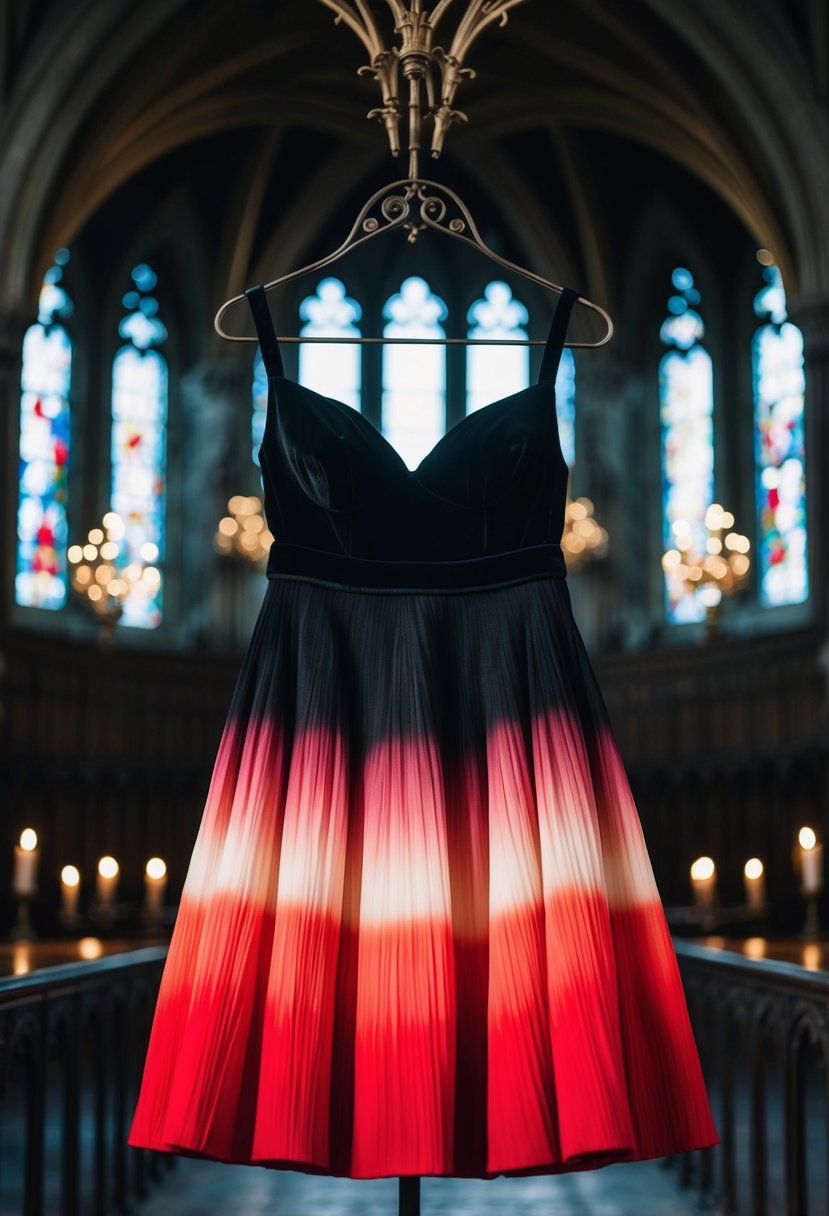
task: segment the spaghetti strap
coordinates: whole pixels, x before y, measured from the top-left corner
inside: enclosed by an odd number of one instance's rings
[[[544,352],[537,382],[554,381],[556,377],[570,315],[574,303],[581,293],[571,287],[564,287],[561,291],[553,317]]]
[[[271,316],[266,300],[265,286],[258,285],[247,289],[244,293],[250,305],[256,329],[265,370],[269,376],[284,376],[283,364]]]

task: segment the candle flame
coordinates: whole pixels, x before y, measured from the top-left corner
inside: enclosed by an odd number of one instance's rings
[[[154,857],[149,859],[146,865],[146,872],[147,876],[153,879],[160,879],[166,874],[167,868],[165,862],[159,857]]]
[[[98,871],[101,876],[107,878],[111,878],[118,874],[119,870],[119,865],[114,857],[107,855],[99,859],[98,866]]]
[[[78,885],[80,881],[80,874],[78,869],[73,865],[65,865],[61,871],[61,880],[67,886],[73,887]]]
[[[821,971],[824,969],[823,952],[823,947],[814,943],[804,945],[802,953],[802,964],[806,969],[814,971]]]
[[[764,870],[763,864],[759,858],[753,857],[748,860],[745,864],[744,871],[746,877],[750,879],[758,879],[762,874]]]
[[[25,850],[30,851],[35,849],[37,844],[37,834],[33,828],[26,828],[21,832],[20,839],[20,846]]]
[[[814,848],[817,840],[816,835],[813,829],[809,827],[803,827],[799,830],[798,841],[802,848],[809,850]]]
[[[713,860],[707,856],[703,856],[696,859],[692,864],[690,872],[692,879],[697,880],[710,878],[714,874],[715,866]]]
[[[31,969],[32,964],[31,953],[28,943],[24,942],[19,942],[14,945],[12,952],[12,969],[14,975],[20,975],[27,974]]]

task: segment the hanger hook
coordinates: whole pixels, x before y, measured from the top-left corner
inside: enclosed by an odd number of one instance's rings
[[[358,68],[358,75],[372,75],[381,88],[382,104],[370,110],[367,116],[381,121],[386,131],[392,156],[399,157],[401,112],[398,83],[400,69],[408,83],[408,146],[410,179],[418,178],[424,119],[433,119],[431,155],[436,160],[442,152],[448,130],[455,122],[467,123],[467,115],[454,107],[455,96],[463,78],[473,79],[476,72],[462,64],[473,42],[487,26],[497,21],[502,28],[508,20],[508,11],[525,0],[468,0],[466,12],[460,19],[448,51],[433,44],[435,31],[453,0],[440,0],[431,11],[423,11],[422,0],[412,0],[408,5],[399,0],[387,0],[402,44],[388,49],[384,44],[375,19],[364,0],[319,0],[334,12],[336,24],[344,24],[358,36],[371,57],[371,62]]]

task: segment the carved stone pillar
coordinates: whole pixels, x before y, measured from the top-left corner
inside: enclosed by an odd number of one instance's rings
[[[631,420],[637,418],[640,386],[634,371],[624,359],[609,354],[591,361],[583,360],[577,371],[576,408],[576,461],[569,492],[574,499],[586,495],[593,502],[596,521],[609,532],[609,551],[606,557],[588,565],[572,578],[571,589],[580,630],[589,648],[603,649],[609,645],[614,649],[630,644],[628,635],[632,617],[647,610],[641,563],[645,556],[641,550],[642,503],[647,500],[648,488],[643,484],[647,463],[639,452],[639,458],[631,463]]]
[[[18,449],[21,353],[23,337],[26,329],[33,320],[31,313],[16,309],[0,307],[0,420],[0,459],[3,526],[0,530],[0,570],[2,574],[2,596],[0,600],[0,636],[6,636],[10,626],[11,607],[14,601],[14,584],[16,569],[16,550],[18,490]]]
[[[829,298],[790,305],[788,310],[790,319],[802,329],[804,341],[805,392],[804,425],[805,455],[805,472],[807,491],[808,573],[815,618],[823,641],[819,662],[825,674],[829,674],[829,624],[826,619],[829,606],[829,447]],[[825,699],[823,720],[825,731],[829,720],[829,705]]]
[[[213,537],[220,518],[226,514],[230,495],[260,493],[257,470],[251,459],[251,387],[249,370],[240,363],[227,360],[201,363],[188,372],[180,382],[183,426],[182,445],[182,537],[181,590],[182,635],[191,641],[232,645],[244,636],[256,607],[253,580],[246,580],[244,569],[227,571],[228,559],[218,556],[213,547]],[[218,594],[229,580],[233,585],[228,595]]]

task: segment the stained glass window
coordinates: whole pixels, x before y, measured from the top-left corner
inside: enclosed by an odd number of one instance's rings
[[[70,257],[67,248],[57,251],[54,264],[46,273],[39,293],[37,321],[27,329],[23,339],[19,431],[19,468],[17,526],[18,533],[15,590],[17,604],[57,610],[65,604],[67,593],[66,553],[67,543],[67,502],[70,447],[70,393],[72,345],[69,335],[59,320],[69,317],[74,309],[62,283],[63,269]]]
[[[168,334],[158,315],[158,302],[150,293],[157,283],[156,274],[144,263],[133,268],[132,277],[135,287],[121,298],[126,312],[119,326],[119,335],[128,342],[118,350],[113,360],[111,461],[112,471],[112,509],[123,518],[126,531],[117,565],[136,563],[158,567],[165,557],[166,437],[168,373],[166,359],[154,348],[163,342]],[[161,623],[163,579],[152,585],[147,597],[129,596],[125,601],[121,624],[153,629]]]
[[[755,479],[758,522],[758,570],[761,602],[767,606],[801,602],[808,597],[808,581],[804,435],[803,431],[805,382],[802,331],[787,319],[785,293],[778,267],[771,265],[764,267],[765,286],[755,295],[754,313],[765,322],[753,334],[752,349],[755,436]]]
[[[446,347],[400,344],[383,346],[382,430],[385,436],[410,468],[415,468],[445,432]],[[425,279],[414,275],[403,282],[399,293],[389,299],[382,310],[387,322],[383,336],[440,339],[446,335],[442,323],[449,314],[445,302],[433,293]]]
[[[713,399],[712,360],[702,343],[704,325],[698,309],[700,294],[686,268],[676,268],[671,276],[675,292],[668,300],[668,315],[660,328],[660,338],[669,349],[660,361],[659,370],[663,520],[664,549],[675,548],[683,523],[687,524],[694,552],[706,554],[708,534],[703,517],[714,496]],[[705,616],[705,607],[695,592],[670,572],[665,571],[666,617],[672,623],[699,621]]]
[[[562,351],[556,381],[556,401],[559,432],[563,456],[568,466],[572,467],[575,462],[575,362],[572,350],[566,347]]]
[[[267,417],[268,385],[267,375],[259,346],[257,344],[254,356],[252,398],[253,402],[252,419],[252,453],[254,465],[259,466],[259,453],[263,440]]]

